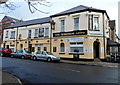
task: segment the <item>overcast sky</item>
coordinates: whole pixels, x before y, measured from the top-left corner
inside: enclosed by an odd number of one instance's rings
[[[19,19],[28,20],[38,18],[46,17],[53,14],[60,12],[73,7],[80,5],[84,5],[100,9],[106,10],[111,20],[116,20],[116,24],[118,20],[118,3],[120,0],[46,0],[52,3],[49,4],[52,6],[48,7],[42,6],[38,6],[39,9],[45,12],[49,12],[49,14],[39,13],[41,12],[36,12],[33,14],[31,14],[28,8],[28,5],[23,1],[25,0],[9,0],[14,2],[13,4],[17,6],[17,8],[13,11],[8,10],[4,8],[3,10],[6,14],[6,15],[14,17]],[[5,15],[0,15],[0,20],[3,16]],[[11,13],[6,13],[9,12]]]

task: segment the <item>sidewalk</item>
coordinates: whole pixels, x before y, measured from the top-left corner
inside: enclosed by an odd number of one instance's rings
[[[120,64],[117,63],[105,62],[100,61],[102,62],[89,61],[80,61],[68,60],[64,59],[66,60],[62,59],[61,60],[60,62],[64,63],[73,64],[84,65],[95,66],[108,67],[113,67],[118,68],[118,67]]]
[[[8,73],[4,72],[2,72],[2,85],[22,85],[22,82],[16,77]]]

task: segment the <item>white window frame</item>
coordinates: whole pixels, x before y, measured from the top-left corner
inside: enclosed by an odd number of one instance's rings
[[[15,39],[15,31],[11,31],[11,39]]]
[[[39,29],[35,29],[35,37],[37,37],[38,39],[39,35]]]
[[[94,31],[97,30],[95,31],[99,30],[99,17],[97,16],[93,16],[93,29]],[[97,18],[97,22],[95,22],[95,18]],[[96,24],[97,26],[95,30],[95,28]]]
[[[32,37],[31,33],[32,35],[32,30],[28,30],[28,38],[31,38]]]
[[[80,25],[79,27],[80,22],[80,18],[79,17],[75,17],[74,20],[74,30],[79,30],[79,29]],[[76,21],[78,18],[78,23],[76,23]]]
[[[10,31],[6,31],[6,37],[4,38],[8,38],[8,32]]]
[[[45,32],[44,37],[49,37],[49,28],[45,28]],[[46,31],[46,29],[47,29],[47,30]]]
[[[65,20],[61,20],[61,32],[65,32]]]
[[[71,49],[71,47],[76,47],[77,48],[82,47],[83,48],[83,52],[77,52],[79,53],[84,53],[84,48],[83,43],[79,43],[77,42],[74,44],[70,44],[70,53],[76,53],[76,52],[72,52]]]

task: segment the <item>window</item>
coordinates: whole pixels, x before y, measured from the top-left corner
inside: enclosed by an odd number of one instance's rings
[[[74,18],[74,30],[79,30],[79,18]]]
[[[98,17],[94,17],[93,19],[94,23],[93,21],[93,28],[94,26],[93,30],[99,30],[99,21]]]
[[[49,28],[45,28],[45,37],[49,37]]]
[[[37,38],[39,35],[39,29],[35,29],[35,37]]]
[[[83,43],[82,43],[76,42],[78,43],[70,43],[70,52],[73,53],[77,52],[80,53],[84,53],[84,50]]]
[[[15,39],[15,31],[11,31],[11,39]]]
[[[6,37],[4,38],[8,38],[8,31],[6,31]]]
[[[57,47],[53,47],[53,52],[57,52]]]
[[[65,30],[65,20],[61,20],[61,32],[64,32]]]
[[[39,28],[39,37],[44,37],[44,28]]]
[[[37,47],[37,50],[40,51],[41,49],[41,47]]]
[[[31,38],[31,35],[32,31],[30,30],[28,30],[28,38]]]
[[[63,53],[65,52],[65,47],[64,43],[61,43],[60,46],[60,52]]]
[[[47,51],[47,47],[44,47],[44,51]]]
[[[89,25],[88,23],[89,27],[88,25],[89,29],[90,30],[97,30],[95,31],[99,30],[99,17],[97,16],[89,15],[89,19],[88,17],[89,21]]]

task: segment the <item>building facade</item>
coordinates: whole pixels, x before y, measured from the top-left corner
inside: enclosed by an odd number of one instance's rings
[[[103,59],[106,57],[107,45],[107,38],[109,38],[109,29],[110,31],[109,22],[109,18],[105,10],[102,10],[94,8],[81,5],[70,9],[51,16],[50,17],[33,20],[27,21],[22,22],[14,24],[15,25],[10,26],[4,30],[4,41],[2,45],[6,47],[10,47],[11,48],[15,51],[19,49],[25,49],[31,52],[33,52],[37,50],[43,50],[51,52],[54,54],[63,58],[73,58],[75,57],[74,54],[77,54],[80,59],[92,59],[96,58]],[[54,22],[52,25],[52,21]]]
[[[20,22],[20,20],[7,16],[6,16],[1,20],[0,25],[0,48],[3,40],[3,32],[5,28],[9,26],[14,24],[15,23]]]

